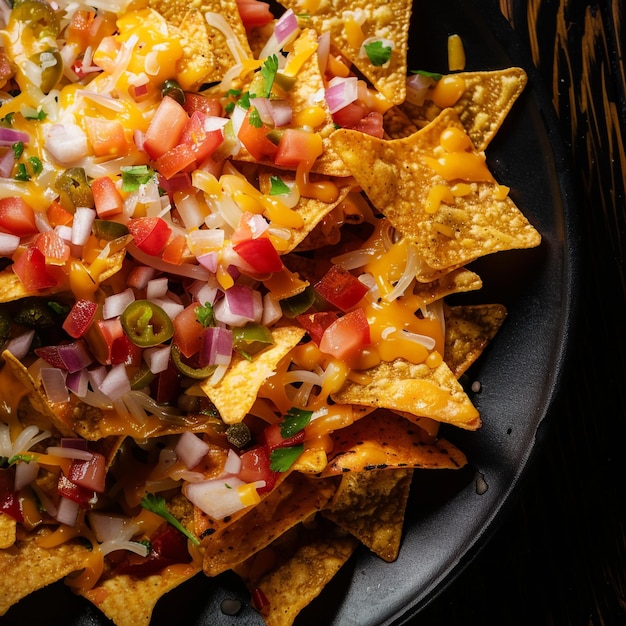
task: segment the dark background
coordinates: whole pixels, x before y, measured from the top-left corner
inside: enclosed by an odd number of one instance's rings
[[[531,463],[517,500],[503,518],[487,545],[450,585],[410,623],[422,626],[521,625],[612,626],[626,624],[626,490],[625,486],[626,362],[625,354],[626,286],[623,247],[626,242],[626,162],[624,142],[626,119],[622,24],[626,17],[626,8],[621,1],[586,2],[561,0],[503,1],[483,3],[504,13],[537,67],[539,78],[553,101],[565,145],[580,222],[580,260],[576,323],[563,382],[544,440]]]

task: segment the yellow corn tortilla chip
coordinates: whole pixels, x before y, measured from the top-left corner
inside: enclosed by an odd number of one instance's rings
[[[45,527],[34,531],[23,538],[19,538],[12,547],[0,551],[0,615],[4,615],[10,607],[31,593],[63,578],[67,575],[84,567],[85,560],[90,552],[90,548],[80,542],[70,541],[51,548],[45,548],[39,545],[38,539],[49,535],[51,531]]]
[[[353,0],[344,3],[328,2],[319,2],[316,8],[304,0],[281,0],[282,5],[293,10],[297,14],[306,14],[311,16],[306,20],[319,32],[330,32],[332,42],[341,52],[378,91],[393,105],[405,100],[406,87],[408,36],[412,4],[403,0],[392,0],[388,2],[365,0]],[[376,66],[367,55],[361,54],[361,44],[372,38],[384,40],[383,45],[387,47],[387,42],[392,42],[392,50],[390,60],[381,66]],[[348,28],[358,21],[363,37],[356,39],[348,34]]]
[[[254,404],[259,390],[267,378],[272,374],[280,360],[301,340],[305,332],[302,328],[294,326],[286,326],[272,329],[273,345],[257,355],[250,361],[241,356],[234,356],[231,364],[226,374],[217,384],[212,385],[210,379],[202,383],[201,387],[216,407],[224,423],[229,424],[241,422]]]
[[[261,612],[266,626],[291,626],[299,613],[314,600],[340,569],[348,560],[358,546],[357,540],[334,525],[317,517],[312,525],[299,525],[291,531],[257,554],[235,568],[236,573],[240,575],[250,592],[260,588],[270,604]]]
[[[17,523],[15,519],[3,513],[0,513],[0,549],[5,549],[11,547],[15,542],[17,537],[16,533]]]
[[[361,405],[407,412],[417,417],[428,417],[438,421],[453,424],[464,429],[475,430],[480,426],[480,418],[478,412],[448,366],[443,361],[439,366],[432,368],[425,364],[414,364],[402,359],[397,359],[391,362],[382,362],[377,366],[363,372],[371,378],[367,384],[363,384],[347,381],[341,389],[332,395],[332,399],[337,403]]]
[[[417,126],[400,107],[396,105],[387,110],[383,115],[383,125],[386,139],[396,139],[409,136],[418,131],[420,127],[424,125]]]
[[[312,478],[300,473],[292,473],[264,499],[240,518],[210,535],[203,538],[204,556],[203,569],[206,575],[214,576],[235,566],[268,545],[277,537],[304,520],[314,513],[326,507],[334,495],[339,481],[334,478],[326,479]]]
[[[443,78],[444,81],[449,80],[457,82],[461,85],[461,95],[453,104],[445,103],[456,111],[467,133],[470,137],[476,149],[480,151],[485,150],[497,132],[527,83],[527,76],[524,70],[518,67],[512,67],[503,70],[464,72]],[[424,102],[416,103],[410,101],[410,91],[407,95],[407,100],[399,106],[402,113],[419,128],[434,120],[444,107],[433,100],[433,93],[437,91],[434,85],[426,95]],[[389,133],[395,138],[410,135],[398,125],[394,128],[395,134]]]
[[[436,469],[457,469],[465,465],[467,461],[465,455],[449,442],[443,439],[432,441],[429,435],[410,421],[389,411],[377,411],[366,416],[349,426],[332,434],[334,448],[329,457],[329,463],[321,476],[327,476],[352,472],[417,468]]]
[[[443,132],[449,129],[464,130],[454,110],[446,109],[432,122],[416,133],[404,139],[384,140],[346,129],[337,130],[331,137],[331,142],[350,168],[356,180],[364,189],[373,205],[383,213],[396,229],[415,243],[419,254],[430,267],[439,270],[461,266],[481,256],[504,250],[533,247],[539,245],[541,237],[509,197],[503,195],[502,189],[493,179],[476,182],[455,178],[449,181],[432,167],[438,166],[443,149],[439,142]],[[433,189],[444,189],[452,195],[450,205],[442,202],[432,211],[426,211],[429,195]],[[463,151],[452,153],[452,157],[479,162],[483,153]]]
[[[350,533],[373,552],[387,562],[393,562],[398,556],[403,530],[405,511],[410,491],[414,469],[399,469],[394,471],[376,470],[365,472],[351,472],[343,475],[338,497],[331,508],[322,512],[322,515]]]
[[[197,574],[201,569],[199,564],[190,563],[169,566],[159,573],[142,578],[137,578],[126,575],[120,575],[107,579],[97,586],[81,594],[90,601],[101,611],[117,626],[148,626],[155,606],[160,598],[173,589]]]
[[[448,295],[476,290],[482,288],[482,280],[479,275],[465,268],[459,268],[448,273],[441,277],[429,282],[424,283],[418,282],[414,288],[413,293],[421,297],[424,305],[430,304]]]
[[[480,355],[491,340],[497,333],[507,316],[506,308],[499,304],[482,305],[446,306],[444,310],[446,327],[444,360],[458,379]]]

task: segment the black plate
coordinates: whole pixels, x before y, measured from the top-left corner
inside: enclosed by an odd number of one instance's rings
[[[540,444],[542,426],[556,394],[572,320],[572,304],[575,281],[576,240],[572,202],[562,153],[551,104],[538,82],[525,51],[519,48],[513,33],[500,14],[496,2],[483,2],[478,6],[459,0],[420,1],[416,6],[410,38],[410,68],[447,72],[446,41],[449,33],[460,33],[466,48],[468,70],[498,69],[521,64],[530,74],[530,83],[486,153],[496,180],[511,187],[511,196],[544,238],[538,249],[502,253],[473,264],[486,286],[471,297],[480,302],[502,302],[510,312],[504,327],[471,372],[472,379],[480,381],[483,390],[472,397],[485,423],[478,433],[445,428],[445,435],[466,452],[471,465],[460,472],[418,471],[399,560],[389,565],[362,548],[323,593],[297,620],[297,625],[372,626],[402,624],[432,600],[475,555],[506,510],[523,475]],[[250,626],[264,623],[250,606],[248,595],[235,577],[227,574],[211,581],[200,574],[159,601],[154,613],[153,626],[175,623],[187,626]],[[111,623],[89,603],[75,596],[60,582],[31,595],[9,611],[1,624],[29,624],[45,615],[47,626],[98,626]],[[239,599],[242,609],[233,617],[222,612],[223,600]]]

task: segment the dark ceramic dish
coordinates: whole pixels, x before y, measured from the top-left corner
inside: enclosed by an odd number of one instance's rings
[[[446,41],[449,33],[460,33],[465,46],[468,70],[497,69],[519,64],[529,72],[530,83],[487,152],[489,164],[498,181],[511,187],[511,197],[543,235],[542,245],[538,249],[497,254],[472,266],[482,277],[486,286],[471,297],[476,302],[502,302],[510,312],[503,328],[471,371],[470,377],[483,386],[472,398],[482,415],[484,425],[478,433],[447,429],[444,434],[467,454],[471,465],[460,472],[418,471],[399,559],[390,565],[361,548],[323,593],[297,620],[297,625],[370,626],[402,624],[432,600],[476,554],[506,510],[524,473],[541,444],[541,432],[558,388],[572,319],[572,303],[575,284],[576,234],[567,174],[550,102],[541,89],[525,51],[520,49],[512,32],[494,2],[473,3],[457,0],[421,1],[416,5],[411,33],[409,68],[447,72]],[[234,576],[224,575],[213,581],[199,575],[161,600],[154,611],[153,625],[218,626],[262,625],[261,617],[250,607],[248,595]],[[25,599],[1,619],[2,624],[27,624],[45,615],[48,626],[98,626],[110,623],[99,611],[58,583]],[[236,616],[223,612],[233,599],[242,604]]]

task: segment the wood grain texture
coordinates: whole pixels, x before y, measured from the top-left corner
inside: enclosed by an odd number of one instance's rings
[[[485,549],[440,597],[411,622],[423,626],[492,625],[549,626],[618,626],[626,623],[626,350],[626,270],[624,254],[626,243],[626,87],[623,48],[626,8],[623,1],[499,0],[498,5],[528,49],[553,102],[570,160],[574,189],[578,203],[581,256],[578,322],[564,385],[541,456],[524,486],[523,493]]]

